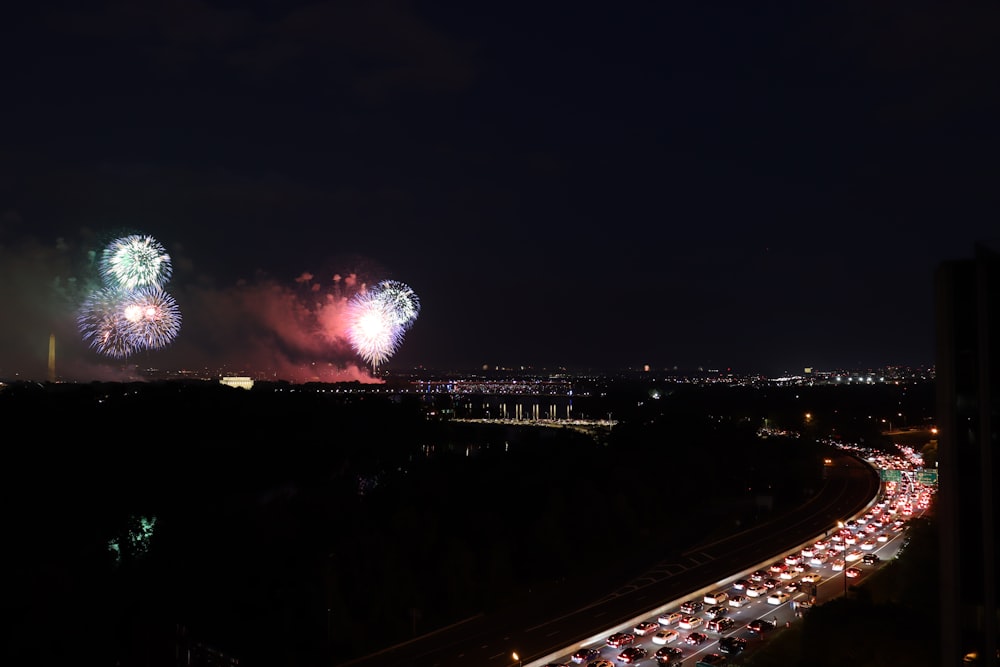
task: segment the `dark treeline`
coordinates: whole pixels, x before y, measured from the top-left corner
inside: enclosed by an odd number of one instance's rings
[[[340,662],[478,613],[548,594],[570,603],[576,593],[594,596],[593,585],[612,586],[695,542],[767,518],[810,497],[822,480],[820,434],[879,439],[867,412],[905,407],[915,415],[931,411],[933,391],[883,387],[756,389],[680,387],[652,399],[648,386],[628,385],[607,400],[620,424],[596,439],[566,429],[462,424],[432,419],[420,397],[322,393],[294,387],[234,389],[211,383],[94,384],[90,385],[11,385],[0,396],[9,455],[20,462],[3,470],[8,544],[18,544],[13,590],[3,602],[14,619],[15,655],[26,664],[54,664],[87,652],[95,664],[172,665],[177,629],[250,665],[311,665]],[[125,539],[143,517],[157,519],[148,547]],[[765,420],[776,428],[795,429],[799,437],[757,436]],[[616,548],[616,535],[636,535],[636,549]],[[668,511],[679,502],[698,511]],[[669,530],[654,517],[670,514]]]

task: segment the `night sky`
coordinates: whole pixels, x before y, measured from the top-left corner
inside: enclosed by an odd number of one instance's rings
[[[174,274],[164,287],[176,300],[184,321],[174,342],[130,359],[142,367],[263,369],[290,380],[365,378],[365,364],[344,340],[343,302],[381,279],[402,281],[419,296],[421,309],[387,368],[468,369],[488,367],[710,369],[771,373],[934,363],[933,271],[941,261],[972,256],[976,243],[996,241],[1000,143],[1000,6],[985,2],[666,2],[598,3],[422,2],[371,0],[354,2],[158,2],[28,3],[6,14],[0,34],[0,377],[45,378],[49,336],[56,334],[58,374],[67,380],[113,379],[123,365],[87,347],[75,326],[79,302],[97,283],[94,254],[123,233],[151,234],[170,253]]]

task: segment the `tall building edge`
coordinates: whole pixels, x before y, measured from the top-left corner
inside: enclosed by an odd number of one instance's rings
[[[977,246],[974,259],[941,263],[935,275],[936,364],[939,478],[938,522],[940,533],[941,664],[946,666],[968,664],[1000,666],[997,653],[996,502],[993,485],[999,457],[995,455],[998,439],[995,416],[1000,392],[1000,254],[983,246]]]

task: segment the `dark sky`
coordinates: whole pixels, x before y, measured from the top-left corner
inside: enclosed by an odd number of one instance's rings
[[[933,363],[933,269],[943,260],[971,256],[976,242],[996,240],[1000,143],[1000,6],[991,2],[691,2],[563,3],[357,1],[359,2],[160,2],[29,3],[5,17],[0,34],[0,376],[45,377],[49,335],[57,335],[57,369],[68,379],[94,379],[122,364],[87,347],[74,324],[80,301],[96,283],[93,257],[113,238],[134,232],[155,237],[172,257],[173,275],[164,288],[176,300],[183,323],[172,344],[136,355],[139,365],[174,369],[231,364],[298,379],[364,363],[345,340],[341,305],[352,293],[388,278],[411,286],[422,307],[387,367],[473,369],[485,365],[586,368],[717,368],[770,373]]]

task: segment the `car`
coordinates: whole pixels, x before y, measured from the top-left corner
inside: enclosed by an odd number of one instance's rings
[[[718,653],[710,653],[701,657],[698,661],[697,665],[707,665],[712,667],[724,665],[728,661],[727,657]]]
[[[588,663],[587,667],[614,667],[614,663],[609,660],[605,659],[601,659]]]
[[[582,648],[571,655],[571,659],[573,663],[579,664],[588,663],[599,658],[600,656],[600,650],[592,647],[590,648]]]
[[[799,591],[801,587],[801,582],[792,581],[785,586],[783,590],[787,593],[794,593]]]
[[[790,598],[790,594],[782,591],[775,591],[770,594],[767,599],[767,603],[775,606],[785,604]]]
[[[778,562],[771,565],[769,568],[770,573],[775,574],[780,574],[788,569],[788,565],[782,562]]]
[[[784,563],[789,566],[793,566],[801,562],[802,557],[802,553],[793,553],[795,554],[790,554],[785,557]]]
[[[853,562],[859,560],[863,557],[863,553],[859,550],[850,550],[845,556],[845,560],[848,562]]]
[[[723,591],[717,591],[717,592],[705,594],[703,600],[704,604],[713,605],[717,605],[725,603],[728,599],[728,594]]]
[[[627,664],[632,664],[644,658],[648,655],[648,651],[645,647],[639,646],[629,646],[622,651],[617,657],[618,660]]]
[[[778,587],[781,583],[781,580],[773,578],[769,578],[764,580],[763,584],[766,588],[771,589]]]
[[[681,604],[680,611],[686,614],[692,614],[701,611],[704,606],[703,602],[698,600],[690,600]]]
[[[674,611],[676,612],[667,612],[661,615],[658,619],[659,624],[664,625],[671,625],[678,622],[684,615],[683,613]]]
[[[679,621],[679,627],[683,629],[693,629],[698,627],[702,624],[703,620],[701,617],[694,615],[686,616]]]
[[[710,620],[706,625],[706,630],[711,632],[722,633],[736,625],[734,619],[729,617],[723,617]]]
[[[756,619],[747,624],[747,630],[753,634],[762,635],[775,629],[777,623],[764,619]]]
[[[729,606],[733,607],[738,608],[742,607],[750,601],[748,597],[744,595],[735,595],[730,598],[728,602]]]
[[[750,581],[755,582],[761,582],[769,576],[767,572],[762,570],[757,570],[750,575]]]
[[[889,537],[885,534],[880,534],[876,537],[876,541],[884,543],[888,541]]]
[[[820,566],[826,563],[829,558],[829,556],[826,551],[815,554],[810,560],[810,564]]]
[[[654,658],[659,664],[666,665],[676,661],[680,661],[683,656],[681,649],[673,647],[664,646],[656,651]]]
[[[846,564],[843,559],[834,560],[831,566],[832,570],[837,571],[841,571],[845,568]]]
[[[863,556],[862,561],[866,564],[870,564],[868,565],[875,564],[880,562],[880,558],[877,554],[873,553],[868,553]]]
[[[811,558],[815,554],[816,550],[815,544],[811,546],[808,546],[801,549],[800,554],[802,558]]]
[[[745,638],[731,636],[719,638],[719,650],[725,654],[740,654],[746,647],[748,642]]]
[[[862,572],[859,568],[854,567],[850,567],[845,570],[845,575],[849,578],[856,578],[860,576]]]
[[[706,634],[699,632],[692,632],[687,635],[684,641],[690,645],[700,645],[708,640],[708,636]]]
[[[705,611],[705,615],[710,619],[715,619],[719,617],[724,616],[728,611],[728,607],[721,604],[717,605],[714,605]]]
[[[754,584],[747,588],[746,592],[747,596],[752,597],[759,597],[766,594],[769,589],[762,584]]]
[[[822,576],[818,573],[809,573],[804,575],[800,578],[800,582],[809,583],[818,583],[822,580]]]
[[[632,633],[638,636],[642,636],[655,633],[660,627],[658,623],[650,621],[645,621],[637,624],[633,629]]]
[[[787,571],[783,572],[779,575],[779,579],[785,581],[793,579],[798,573],[792,570]]]
[[[733,582],[732,587],[736,590],[740,591],[744,590],[749,585],[749,581],[745,579],[740,579]]]
[[[617,632],[608,637],[606,641],[606,644],[611,647],[620,648],[632,644],[635,640],[635,634],[624,632]]]
[[[661,645],[671,643],[679,639],[680,633],[675,630],[667,629],[659,631],[652,636],[652,643]]]
[[[862,542],[859,546],[861,550],[870,551],[874,550],[877,545],[877,541],[870,539]]]

